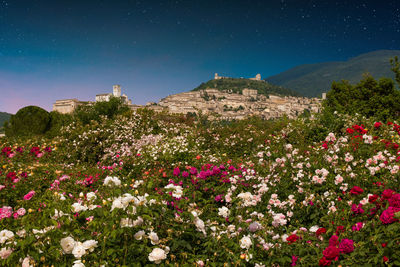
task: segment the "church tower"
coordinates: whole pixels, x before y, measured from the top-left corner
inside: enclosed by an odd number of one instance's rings
[[[116,97],[121,97],[121,86],[119,85],[113,85],[113,96]]]

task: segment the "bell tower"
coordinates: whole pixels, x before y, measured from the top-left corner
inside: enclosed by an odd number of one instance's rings
[[[113,85],[113,96],[117,97],[121,97],[121,86],[119,85]]]

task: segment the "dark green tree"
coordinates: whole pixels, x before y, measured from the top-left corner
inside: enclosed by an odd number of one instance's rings
[[[43,134],[48,130],[50,121],[50,117],[49,112],[39,107],[35,106],[28,106],[23,108],[22,108],[14,115],[12,115],[8,123],[5,124],[5,134],[8,136],[24,136],[39,135]]]
[[[50,111],[50,119],[49,128],[47,132],[46,131],[46,136],[50,137],[54,137],[60,134],[61,129],[63,126],[67,126],[69,124],[73,121],[73,118],[71,114],[63,114],[56,111],[52,111],[51,113]]]
[[[346,81],[332,83],[332,89],[327,94],[327,98],[324,102],[324,112],[332,112],[336,111],[342,113],[353,115],[357,113],[369,117],[374,117],[377,119],[384,121],[398,117],[400,113],[400,92],[395,88],[393,80],[387,78],[383,78],[377,81],[369,75],[365,75],[363,79],[356,85],[352,85]]]

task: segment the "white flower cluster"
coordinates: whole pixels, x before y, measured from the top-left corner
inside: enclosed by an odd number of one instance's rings
[[[172,195],[173,197],[177,198],[181,198],[183,194],[183,188],[180,186],[179,185],[177,186],[171,183],[164,187],[166,189],[171,189],[173,190]]]
[[[67,254],[73,254],[75,258],[80,259],[84,254],[85,256],[87,249],[89,252],[93,252],[95,247],[97,247],[97,245],[98,241],[92,240],[88,240],[82,243],[83,242],[76,241],[71,237],[67,237],[62,239],[61,239],[60,243],[64,253]]]
[[[121,186],[121,182],[119,178],[117,177],[115,177],[107,176],[104,181],[104,185],[111,187],[114,186]]]

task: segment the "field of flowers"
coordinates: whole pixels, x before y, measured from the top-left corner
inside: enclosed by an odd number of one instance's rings
[[[400,125],[394,122],[382,122],[340,116],[341,127],[336,131],[326,133],[321,140],[309,141],[310,129],[321,129],[325,126],[312,119],[283,120],[261,124],[253,119],[234,124],[206,123],[200,120],[187,121],[174,117],[154,118],[154,114],[141,112],[83,125],[77,122],[63,128],[59,136],[53,139],[0,139],[0,266],[142,266],[149,265],[196,266],[400,266],[400,186],[399,181],[400,139]]]

